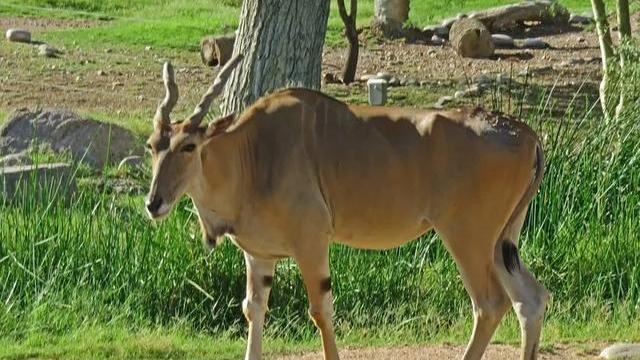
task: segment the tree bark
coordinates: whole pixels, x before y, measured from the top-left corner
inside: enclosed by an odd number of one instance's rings
[[[244,54],[244,59],[240,66],[232,75],[225,89],[222,107],[223,113],[239,112],[270,91],[289,86],[295,86],[319,89],[321,82],[321,68],[322,54],[329,13],[329,0],[245,0],[242,5],[239,28],[234,47],[234,55],[240,53]]]
[[[617,7],[617,15],[619,26],[619,36],[621,40],[631,37],[631,25],[629,8],[629,4],[628,0],[618,0]]]
[[[374,5],[374,18],[371,24],[371,30],[380,34],[386,37],[400,37],[403,33],[403,26],[408,18],[410,0],[375,0]]]
[[[618,33],[621,45],[631,40],[631,26],[628,0],[618,0],[617,5]],[[616,107],[615,115],[618,119],[620,115],[624,110],[626,106],[626,92],[621,82],[618,87],[621,87],[618,104]],[[620,60],[619,58],[620,68],[620,75],[624,78],[626,63],[627,63],[626,54],[626,50],[623,46],[619,52]]]
[[[611,115],[608,98],[610,85],[609,82],[609,73],[610,73],[614,55],[610,30],[606,15],[605,5],[603,0],[592,0],[592,6],[595,17],[596,25],[601,52],[602,64],[602,80],[600,86],[600,101],[606,121],[611,121]]]
[[[357,67],[359,51],[358,35],[356,27],[357,9],[357,0],[351,0],[350,7],[350,13],[347,15],[344,0],[337,0],[340,15],[345,25],[345,33],[349,43],[348,56],[343,71],[342,79],[344,84],[349,84],[354,81]]]

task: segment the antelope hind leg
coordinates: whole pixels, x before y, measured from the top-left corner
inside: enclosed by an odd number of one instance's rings
[[[296,261],[299,266],[307,292],[309,301],[309,315],[320,332],[322,340],[323,348],[324,360],[339,360],[333,325],[333,304],[329,266],[328,241],[320,240],[316,242],[309,242],[306,244],[314,244],[313,249],[304,249],[304,254],[296,254]]]

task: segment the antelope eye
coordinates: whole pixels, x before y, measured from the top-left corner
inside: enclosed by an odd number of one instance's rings
[[[195,150],[196,146],[195,144],[188,144],[184,146],[183,146],[181,150],[183,152],[193,152]]]

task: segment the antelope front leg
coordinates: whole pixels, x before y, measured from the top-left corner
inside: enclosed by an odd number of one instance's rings
[[[332,319],[333,313],[333,307],[329,266],[328,243],[323,246],[314,246],[313,249],[305,249],[304,255],[296,255],[296,260],[299,266],[307,292],[309,301],[309,314],[321,334],[324,357],[325,360],[339,360]]]
[[[261,359],[262,353],[262,335],[268,300],[273,280],[274,272],[276,261],[270,260],[263,260],[257,259],[245,252],[245,258],[247,277],[246,296],[242,304],[244,314],[248,322],[249,328],[249,334],[246,353],[245,360],[257,360]]]

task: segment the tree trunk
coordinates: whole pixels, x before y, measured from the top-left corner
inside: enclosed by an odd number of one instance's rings
[[[384,36],[389,37],[400,37],[403,33],[403,26],[408,17],[410,0],[375,0],[374,5],[374,18],[371,24],[371,30]]]
[[[349,84],[354,81],[357,67],[359,50],[358,35],[356,27],[357,9],[357,0],[351,0],[350,9],[350,13],[347,14],[344,2],[344,0],[337,0],[340,15],[345,25],[345,33],[349,43],[348,56],[345,65],[342,78],[344,84]]]
[[[614,55],[611,36],[609,26],[606,15],[605,5],[603,0],[592,0],[592,6],[595,17],[596,25],[601,52],[602,62],[602,80],[600,86],[600,100],[606,122],[611,120],[611,115],[608,98],[610,85],[609,82],[609,73],[611,70]]]
[[[329,0],[245,0],[242,5],[239,28],[234,48],[234,55],[240,53],[244,54],[244,59],[240,66],[232,75],[225,90],[224,99],[222,106],[223,113],[239,112],[268,92],[288,86],[296,86],[319,89],[321,82],[321,68],[322,54],[329,13]]]
[[[628,0],[618,0],[617,7],[618,29],[618,33],[621,45],[631,40],[631,26]],[[626,106],[626,92],[621,82],[619,85],[621,88],[618,105],[616,107],[615,115],[617,119],[624,110]],[[626,50],[623,46],[619,52],[620,60],[620,75],[624,79],[626,63]]]

